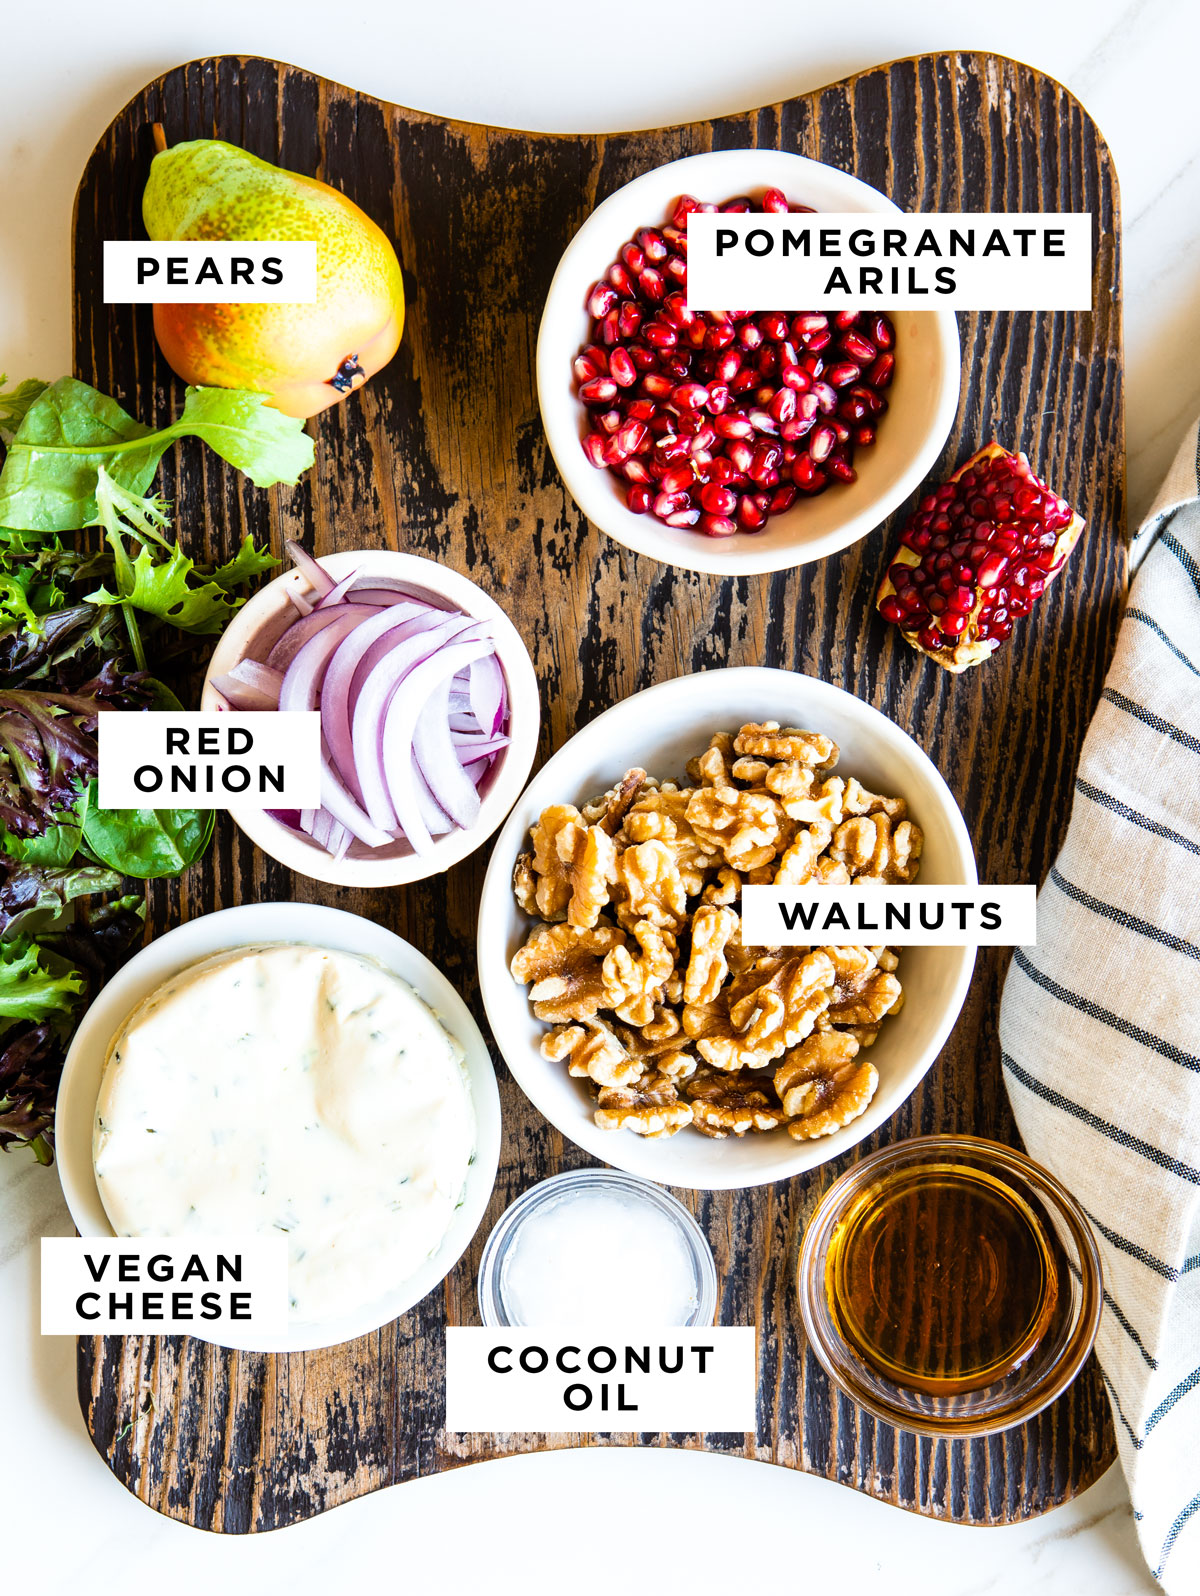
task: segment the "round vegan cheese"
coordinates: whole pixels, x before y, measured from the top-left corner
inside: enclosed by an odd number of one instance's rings
[[[319,1322],[377,1299],[412,1275],[443,1239],[462,1194],[475,1140],[474,1115],[460,1046],[408,984],[370,959],[307,945],[269,945],[219,954],[174,976],[135,1008],[110,1046],[98,1099],[93,1144],[95,1174],[106,1213],[119,1236],[286,1235],[289,1247],[290,1314],[294,1321]]]

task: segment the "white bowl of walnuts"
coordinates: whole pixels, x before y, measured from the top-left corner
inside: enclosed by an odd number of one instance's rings
[[[555,754],[525,791],[498,836],[479,907],[478,958],[482,996],[496,1040],[517,1082],[547,1119],[586,1151],[617,1168],[670,1185],[700,1189],[740,1188],[791,1177],[841,1154],[894,1114],[936,1059],[962,1008],[974,963],[973,947],[751,948],[740,941],[740,890],[745,882],[874,881],[969,886],[978,876],[962,812],[935,767],[910,737],[874,708],[828,683],[782,670],[737,667],[681,677],[634,695],[598,717]]]

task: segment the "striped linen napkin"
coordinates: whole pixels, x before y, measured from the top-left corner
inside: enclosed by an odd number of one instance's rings
[[[999,1024],[1003,1067],[1018,1126],[1031,1156],[1053,1171],[1083,1204],[1099,1237],[1106,1287],[1097,1346],[1144,1553],[1154,1575],[1173,1596],[1200,1592],[1200,437],[1193,427],[1133,548],[1141,558],[1103,695],[1083,746],[1066,842],[1038,898],[1037,946],[1016,949],[1005,984]]]

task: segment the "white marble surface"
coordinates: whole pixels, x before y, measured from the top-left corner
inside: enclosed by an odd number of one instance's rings
[[[1145,509],[1187,420],[1200,410],[1200,130],[1194,81],[1200,34],[1194,0],[1007,0],[1001,5],[875,0],[846,5],[762,0],[752,9],[706,0],[668,8],[573,0],[207,0],[201,5],[64,0],[7,8],[0,57],[0,367],[14,377],[60,375],[70,364],[68,243],[72,193],[93,144],[117,108],[155,74],[197,54],[228,52],[273,54],[388,99],[483,122],[577,132],[650,125],[755,106],[897,56],[938,48],[985,48],[1027,59],[1065,82],[1091,110],[1112,146],[1121,180],[1125,221],[1128,440],[1132,515]],[[0,1567],[5,1587],[110,1593],[165,1584],[178,1596],[218,1587],[228,1594],[403,1582],[407,1589],[609,1589],[617,1581],[667,1593],[820,1583],[871,1593],[1081,1592],[1109,1596],[1155,1589],[1138,1556],[1126,1494],[1116,1470],[1076,1502],[1028,1526],[985,1532],[927,1523],[828,1484],[776,1469],[691,1454],[586,1452],[517,1459],[414,1482],[269,1537],[232,1542],[162,1521],[124,1493],[93,1453],[77,1414],[71,1341],[36,1334],[36,1237],[69,1230],[54,1176],[13,1157],[0,1161],[0,1510],[6,1525]]]

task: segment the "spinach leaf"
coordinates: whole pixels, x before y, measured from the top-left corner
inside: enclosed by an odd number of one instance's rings
[[[115,480],[132,493],[144,494],[171,439],[170,433],[156,432],[129,416],[113,399],[70,377],[58,380],[37,397],[27,411],[10,443],[0,479],[0,525],[42,532],[79,529],[96,518],[96,471],[105,464]]]
[[[267,395],[249,391],[207,387],[188,387],[182,416],[168,430],[176,437],[191,435],[201,438],[219,455],[248,477],[257,487],[269,487],[279,482],[294,484],[314,462],[314,445],[303,429],[303,420],[285,416],[269,404]]]
[[[130,417],[114,400],[74,378],[62,378],[31,400],[11,441],[0,477],[0,525],[36,531],[77,530],[98,520],[97,475],[102,466],[112,482],[138,499],[146,493],[164,450],[177,439],[196,435],[260,487],[294,482],[313,464],[314,448],[299,419],[286,417],[269,405],[266,395],[240,390],[188,388],[181,417],[157,432]]]
[[[204,853],[212,836],[215,817],[214,810],[163,809],[108,810],[98,807],[96,781],[90,782],[83,804],[83,841],[86,848],[104,864],[128,876],[145,880],[176,875]]]
[[[13,390],[0,392],[0,433],[9,434],[15,431],[34,402],[49,385],[38,379],[25,379]],[[0,373],[0,386],[7,381],[7,377]]]

